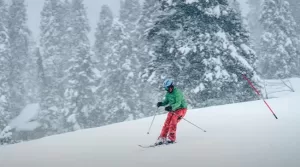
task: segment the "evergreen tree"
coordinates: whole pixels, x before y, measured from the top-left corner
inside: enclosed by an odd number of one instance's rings
[[[94,123],[95,127],[96,126],[104,125],[106,120],[105,115],[108,112],[104,110],[109,107],[106,106],[110,103],[107,102],[107,98],[109,98],[109,94],[107,91],[107,86],[109,86],[108,79],[109,74],[108,67],[109,69],[108,62],[110,58],[108,55],[112,52],[113,52],[112,48],[110,35],[111,33],[114,20],[112,11],[111,10],[107,5],[103,5],[101,8],[100,15],[95,35],[95,41],[93,49],[95,54],[96,60],[97,68],[100,72],[101,77],[98,78],[98,84],[96,90],[96,94],[97,103],[96,108],[90,121]]]
[[[24,95],[25,99],[25,103],[28,104],[36,103],[38,100],[38,85],[36,81],[37,81],[37,73],[36,54],[36,44],[32,36],[29,39],[29,47],[28,56],[24,65],[24,69],[25,69],[23,73],[25,79],[24,82],[24,86],[25,90]]]
[[[259,21],[260,14],[262,10],[262,0],[248,0],[248,5],[249,3],[250,10],[247,16],[247,21],[250,33],[251,40],[254,46],[255,51],[257,51],[259,46],[259,41],[262,34],[262,30],[263,30],[262,26]]]
[[[37,77],[38,93],[38,100],[40,104],[43,98],[44,95],[45,97],[44,91],[45,93],[46,83],[45,75],[44,71],[43,60],[42,56],[40,52],[40,48],[38,47],[37,46],[35,53],[36,62],[37,70]]]
[[[103,5],[101,9],[99,20],[96,31],[95,36],[94,52],[97,58],[98,63],[98,67],[100,71],[103,71],[105,68],[105,62],[108,60],[105,60],[105,55],[109,54],[108,53],[109,48],[108,43],[107,41],[109,40],[108,35],[110,32],[112,27],[113,19],[113,14],[110,8],[106,5]]]
[[[250,48],[254,48],[253,44],[250,39],[250,33],[249,28],[247,24],[245,24],[244,19],[241,12],[239,3],[237,0],[233,0],[233,11],[229,12],[227,17],[223,17],[224,20],[220,27],[226,31],[224,32],[228,32],[230,36],[228,37],[230,41],[232,41],[235,46],[237,47],[237,51],[239,55],[242,55],[242,57],[246,58],[247,62],[254,68],[256,67],[257,59],[255,52]]]
[[[124,76],[122,84],[119,84],[119,94],[123,100],[122,101],[120,108],[124,108],[125,112],[126,120],[130,120],[139,118],[144,117],[147,112],[145,110],[147,106],[142,106],[141,101],[141,95],[142,91],[138,91],[148,87],[139,81],[139,73],[142,66],[140,48],[140,40],[138,39],[139,35],[138,31],[136,31],[138,22],[141,14],[141,8],[140,4],[138,0],[124,0],[121,6],[119,19],[120,23],[120,27],[123,32],[122,40],[119,44],[123,43],[123,47],[119,46],[118,52],[120,53],[119,66],[119,70],[122,74]]]
[[[139,91],[139,102],[140,110],[145,116],[153,114],[153,110],[155,110],[155,105],[154,103],[160,100],[164,93],[164,92],[159,91],[159,86],[154,81],[154,84],[148,74],[155,70],[155,66],[152,66],[151,62],[155,58],[155,54],[152,53],[155,48],[152,42],[147,39],[147,35],[150,29],[154,27],[156,22],[163,13],[161,9],[161,3],[157,0],[149,0],[144,2],[143,7],[141,12],[141,16],[138,22],[137,30],[138,34],[137,43],[139,53],[138,59],[141,65],[139,71],[140,71],[139,75],[140,85],[139,90],[148,90],[146,91]]]
[[[276,0],[265,0],[264,3],[263,10],[260,19],[260,21],[264,29],[263,34],[261,38],[259,53],[261,57],[260,64],[261,72],[264,77],[273,79],[282,78],[292,77],[299,69],[299,36],[296,32],[296,23],[293,18],[291,14],[290,8],[288,2],[284,1]]]
[[[25,68],[24,64],[26,64],[29,55],[29,40],[30,32],[26,24],[27,20],[27,15],[26,8],[24,0],[12,0],[8,12],[8,32],[10,48],[9,68],[10,68],[9,76],[8,81],[9,86],[10,96],[8,100],[10,104],[9,105],[9,109],[12,113],[12,117],[17,116],[21,109],[26,105],[24,97],[25,93],[24,79],[24,72]]]
[[[297,32],[299,35],[300,31],[300,17],[299,13],[300,9],[300,1],[298,0],[286,0],[289,2],[292,14],[294,18],[296,23],[297,23]]]
[[[96,83],[96,76],[94,72],[94,63],[91,58],[90,47],[89,40],[87,36],[90,31],[90,27],[89,26],[85,8],[82,0],[72,0],[71,7],[71,19],[70,23],[71,27],[71,35],[72,47],[71,58],[69,61],[70,67],[67,71],[67,82],[68,80],[67,88],[65,92],[66,103],[65,104],[65,114],[67,117],[67,125],[70,125],[70,130],[76,130],[88,127],[92,127],[93,125],[89,123],[90,113],[94,111],[95,101],[93,88]]]
[[[45,0],[43,9],[41,13],[41,21],[40,25],[41,33],[40,43],[42,54],[41,61],[42,59],[43,67],[44,88],[43,95],[41,101],[41,106],[42,110],[41,114],[42,120],[45,130],[49,135],[64,131],[63,130],[63,115],[62,111],[64,102],[64,69],[64,46],[68,44],[64,41],[67,28],[65,24],[66,16],[65,10],[62,3],[58,0]]]
[[[102,115],[104,124],[110,124],[112,123],[125,121],[128,117],[130,112],[135,111],[131,109],[136,104],[130,104],[126,103],[131,100],[132,96],[134,96],[133,92],[131,92],[134,85],[128,85],[127,81],[134,76],[126,75],[131,70],[129,66],[128,59],[126,58],[127,46],[127,40],[129,36],[125,31],[125,26],[121,23],[115,20],[113,24],[112,29],[109,34],[109,38],[108,45],[111,46],[109,52],[106,56],[107,58],[107,62],[104,62],[107,64],[106,69],[103,74],[105,79],[103,83],[104,84],[103,89],[99,89],[102,95],[103,100],[100,106],[103,111]],[[126,94],[130,92],[132,94]]]
[[[4,0],[0,0],[0,131],[3,129],[11,118],[8,108],[9,107],[8,100],[10,96],[8,80],[9,76],[9,70],[10,72],[9,65],[9,60],[10,56],[9,47],[10,49],[9,43],[8,26],[8,22],[7,17],[8,19],[8,13],[7,6],[4,2]]]
[[[237,0],[233,0],[232,5],[231,3],[232,8],[236,11],[235,12],[239,13],[239,16],[242,16],[240,4]]]
[[[62,22],[61,23],[63,28],[60,30],[62,34],[61,35],[61,49],[62,65],[61,69],[62,73],[63,73],[68,69],[69,69],[71,65],[69,61],[69,59],[71,59],[73,54],[75,54],[73,48],[72,49],[73,43],[72,38],[73,28],[71,24],[72,20],[72,5],[70,1],[66,0],[62,4],[61,18]],[[63,85],[67,84],[66,81],[62,81],[65,83]],[[64,87],[61,89],[65,89]],[[64,74],[62,74],[63,77]]]
[[[1,131],[0,132],[0,147],[1,145],[12,144],[16,142],[12,139],[12,131],[11,127],[7,126]]]
[[[174,0],[172,1],[162,1],[162,9],[167,13],[162,15],[148,34],[149,39],[155,44],[155,54],[156,58],[151,62],[155,70],[149,75],[154,79],[157,84],[166,77],[175,79],[177,81],[176,85],[184,89],[191,105],[197,107],[215,104],[222,104],[232,102],[238,102],[256,99],[256,95],[243,78],[242,74],[246,74],[258,87],[258,79],[255,70],[252,66],[255,63],[256,57],[249,45],[249,34],[243,26],[240,14],[233,9],[229,7],[227,0],[219,0],[187,2]]]
[[[44,100],[47,95],[47,86],[45,74],[44,69],[43,61],[43,57],[41,54],[39,46],[38,48],[37,46],[35,54],[37,70],[37,78],[36,83],[37,81],[38,97],[38,103],[41,105],[45,105],[45,104]],[[53,115],[46,108],[41,108],[41,110],[38,119],[41,124],[41,128],[44,132],[44,135],[48,134],[50,135],[55,133],[54,129],[52,129],[54,124],[54,126],[60,124],[55,121],[59,121],[52,118],[56,118],[54,117],[50,117]]]
[[[125,31],[131,31],[135,29],[136,23],[138,19],[140,16],[141,9],[140,5],[139,0],[121,0],[120,14],[119,20],[125,25]]]
[[[300,17],[299,13],[300,7],[300,1],[296,0],[288,0],[288,1],[290,5],[291,13],[296,23],[296,32],[299,37],[300,31]],[[295,72],[297,73],[294,75],[300,76],[300,57],[298,52],[297,63],[297,68]],[[300,48],[300,45],[298,45],[297,49],[299,52]]]
[[[154,27],[156,22],[163,13],[161,9],[161,4],[159,0],[150,0],[144,2],[141,16],[139,20],[137,30],[139,34],[138,39],[139,47],[139,51],[141,55],[139,58],[141,62],[143,62],[146,64],[151,63],[151,60],[155,58],[155,55],[152,53],[155,48],[151,41],[148,40],[148,36],[149,30],[150,30]],[[149,74],[148,72],[154,70],[149,68],[151,66],[147,65],[149,66],[142,66],[142,70],[146,72],[141,75],[142,79],[143,80],[147,82],[145,83],[149,83],[147,79],[147,78]]]
[[[139,70],[141,65],[138,58],[139,55],[138,36],[136,29],[137,22],[140,16],[140,6],[138,0],[126,0],[121,2],[120,17],[114,20],[106,42],[109,47],[108,51],[102,56],[105,58],[104,63],[105,68],[102,72],[103,76],[101,81],[102,85],[97,94],[101,95],[103,100],[99,102],[99,106],[103,111],[101,115],[101,120],[107,124],[144,117],[144,115],[141,111],[139,99],[139,89],[140,83],[138,79]]]

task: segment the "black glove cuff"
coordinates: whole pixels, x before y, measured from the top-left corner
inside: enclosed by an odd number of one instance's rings
[[[169,106],[165,108],[165,110],[171,112],[172,111],[172,107],[170,106]]]
[[[158,102],[157,105],[157,107],[161,107],[163,103],[162,102]]]

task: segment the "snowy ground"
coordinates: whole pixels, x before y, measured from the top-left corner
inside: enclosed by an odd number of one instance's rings
[[[156,140],[166,115],[161,115],[156,118],[152,129],[150,135],[147,135],[147,131],[152,119],[152,117],[130,122],[121,123],[99,128],[91,129],[49,137],[33,141],[7,146],[0,147],[0,167],[83,167],[97,167],[101,166],[106,167],[119,167],[123,166],[140,167],[158,167],[165,166],[180,167],[184,166],[188,167],[192,166],[199,167],[273,167],[300,167],[300,108],[299,104],[300,96],[300,79],[293,79],[292,82],[296,92],[280,98],[267,100],[278,117],[277,121],[262,101],[258,101],[193,110],[189,110],[185,118],[195,123],[207,131],[206,134],[184,121],[180,122],[178,129],[178,144],[156,148],[144,149],[137,146],[139,144],[151,144]]]

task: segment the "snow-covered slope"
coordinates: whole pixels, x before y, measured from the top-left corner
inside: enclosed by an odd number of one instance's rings
[[[277,121],[262,101],[258,101],[206,108],[188,111],[186,119],[196,124],[207,131],[206,134],[185,121],[179,122],[178,133],[178,144],[154,148],[144,149],[137,146],[139,144],[151,144],[156,140],[166,115],[161,115],[156,118],[151,133],[147,136],[147,131],[152,120],[152,117],[129,122],[121,123],[99,128],[85,130],[59,135],[49,137],[37,140],[13,145],[0,147],[0,166],[7,167],[83,167],[97,167],[101,166],[106,167],[123,167],[128,166],[135,167],[160,167],[165,166],[180,167],[184,166],[189,167],[193,166],[198,167],[283,167],[300,167],[300,108],[299,104],[300,96],[299,90],[300,83],[300,79],[293,79],[292,83],[295,87],[296,92],[280,98],[268,100],[269,103],[278,117]]]

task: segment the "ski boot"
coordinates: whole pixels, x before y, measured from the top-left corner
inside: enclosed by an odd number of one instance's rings
[[[166,140],[165,138],[158,138],[157,143],[156,141],[155,145],[161,145],[165,144]]]
[[[169,139],[168,138],[165,142],[165,144],[172,144],[176,142]]]

